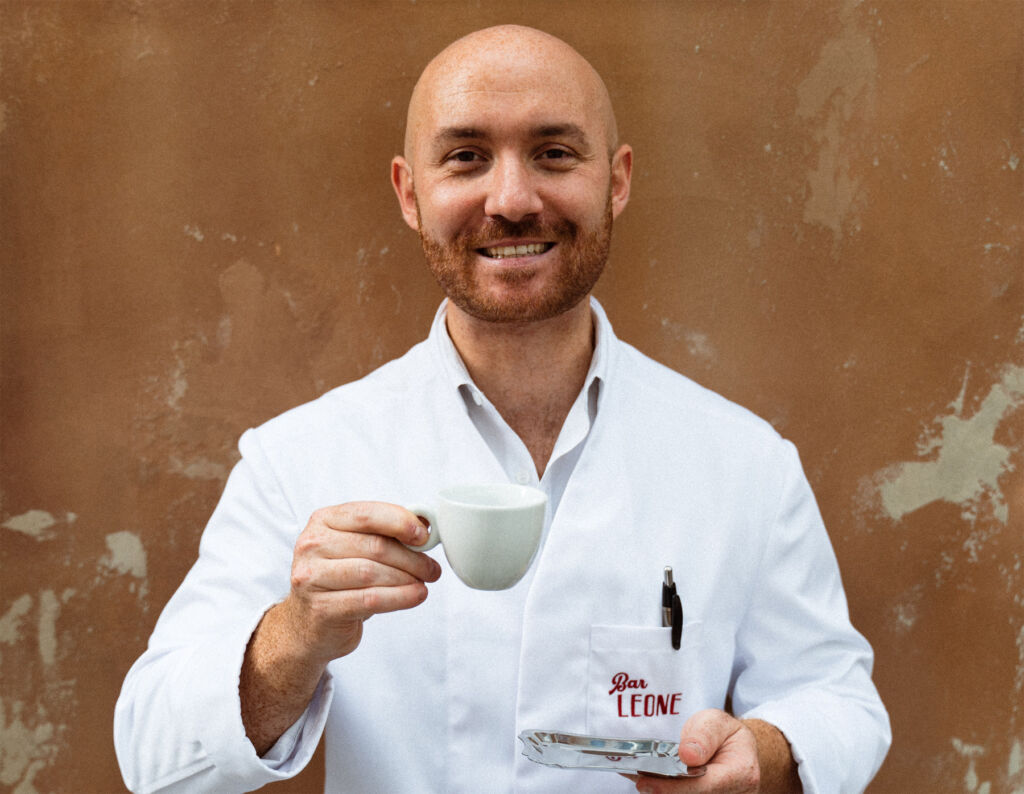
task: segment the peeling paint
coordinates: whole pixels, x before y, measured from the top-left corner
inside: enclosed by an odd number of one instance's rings
[[[31,609],[33,601],[31,595],[25,594],[15,600],[4,615],[0,619],[0,643],[11,645],[20,640],[21,622]]]
[[[195,480],[205,480],[226,481],[228,474],[228,467],[202,456],[189,462],[184,462],[176,456],[170,456],[170,472]]]
[[[821,118],[813,135],[819,146],[817,167],[807,175],[809,194],[804,206],[804,222],[818,224],[831,230],[837,242],[842,236],[843,224],[854,214],[860,183],[853,173],[849,146],[845,144],[846,130],[857,111],[873,116],[876,100],[878,61],[872,38],[858,31],[851,12],[855,6],[848,5],[844,12],[844,27],[840,36],[826,43],[816,64],[797,88],[797,115],[803,118]]]
[[[1,526],[41,540],[51,536],[50,530],[56,525],[57,521],[51,513],[40,510],[29,510],[4,522]]]
[[[707,334],[694,330],[685,328],[681,323],[674,321],[667,317],[663,317],[661,321],[661,327],[671,334],[674,340],[685,343],[689,355],[707,364],[714,364],[717,359],[717,353]]]
[[[99,565],[118,574],[127,574],[139,579],[145,579],[147,570],[146,552],[140,539],[135,533],[127,531],[121,531],[106,535],[105,541],[109,552],[100,559]]]
[[[1008,522],[1008,506],[998,484],[1000,476],[1013,469],[1011,450],[995,441],[996,432],[1006,417],[1024,401],[1024,366],[1008,366],[972,417],[963,416],[963,391],[951,406],[952,412],[936,419],[937,430],[927,432],[919,445],[919,454],[929,460],[899,463],[885,469],[879,474],[881,503],[886,514],[895,521],[925,505],[939,500],[961,505],[965,520],[975,521],[982,506],[988,504],[997,519],[1004,525]]]
[[[976,760],[985,754],[985,748],[980,745],[968,744],[959,739],[954,737],[952,743],[955,750],[958,754],[968,760],[968,767],[964,777],[965,790],[974,794],[990,794],[991,783],[987,781],[982,784],[979,780],[976,769]]]
[[[7,712],[7,703],[0,697],[0,785],[17,786],[14,790],[23,794],[31,794],[36,791],[33,784],[34,776],[55,759],[58,749],[56,738],[60,729],[46,719],[45,711],[39,706],[33,726],[25,723],[24,703],[16,701],[10,706],[10,717]]]
[[[38,642],[40,657],[44,665],[49,666],[56,662],[57,652],[57,641],[56,624],[60,611],[60,602],[52,590],[47,589],[40,592],[39,599],[38,632]]]

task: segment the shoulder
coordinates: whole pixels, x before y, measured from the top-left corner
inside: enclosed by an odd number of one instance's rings
[[[647,356],[628,343],[618,341],[618,364],[615,371],[618,382],[614,385],[631,404],[627,412],[650,426],[673,426],[694,433],[712,434],[719,443],[731,439],[741,441],[746,447],[752,444],[771,445],[782,443],[783,439],[771,424],[748,409]]]
[[[267,421],[247,434],[258,438],[259,444],[266,449],[332,443],[342,434],[366,432],[381,426],[380,419],[383,415],[395,416],[417,402],[413,397],[422,395],[439,376],[426,343],[419,343],[402,356],[383,365],[360,379],[335,387],[318,398],[293,408]]]

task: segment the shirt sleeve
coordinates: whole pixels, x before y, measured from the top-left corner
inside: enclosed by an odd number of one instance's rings
[[[850,794],[863,791],[877,772],[892,742],[888,716],[871,678],[874,655],[868,643],[851,625],[837,562],[817,506],[792,444],[786,442],[782,493],[759,572],[759,580],[740,630],[734,670],[733,709],[740,717],[761,719],[778,727],[790,742],[805,794]]]
[[[127,674],[115,711],[115,747],[124,780],[132,792],[243,792],[296,774],[309,762],[322,733],[334,691],[330,675],[325,673],[306,712],[261,759],[246,736],[241,718],[239,678],[246,647],[264,612],[287,595],[293,544],[304,523],[295,517],[275,479],[254,432],[249,430],[239,442],[243,457],[231,473],[223,495],[201,539],[198,559],[162,613],[145,652]]]

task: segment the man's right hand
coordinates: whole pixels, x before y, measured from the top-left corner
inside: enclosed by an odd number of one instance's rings
[[[316,510],[296,542],[291,572],[291,592],[281,607],[294,636],[312,660],[326,662],[352,652],[360,641],[363,622],[375,614],[410,608],[422,603],[427,596],[426,582],[437,581],[441,572],[440,564],[421,552],[412,551],[403,544],[420,545],[427,540],[427,529],[417,516],[402,507],[381,502],[354,502]]]
[[[379,502],[356,502],[316,510],[295,544],[291,575],[291,589],[288,597],[265,614],[246,649],[239,686],[243,725],[258,754],[262,755],[305,710],[328,662],[353,651],[361,639],[363,621],[375,614],[415,607],[427,597],[426,583],[438,580],[442,569],[433,559],[401,544],[421,545],[427,538],[427,529],[414,514],[401,507]]]

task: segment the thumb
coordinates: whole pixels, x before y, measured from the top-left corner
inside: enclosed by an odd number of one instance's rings
[[[735,732],[741,725],[737,720],[723,711],[715,709],[709,709],[695,713],[689,718],[682,728],[679,745],[679,757],[687,765],[700,766],[708,763],[731,734]]]
[[[688,766],[701,766],[707,763],[709,754],[707,749],[698,741],[692,737],[684,737],[684,739],[679,745],[678,753],[681,761]]]

